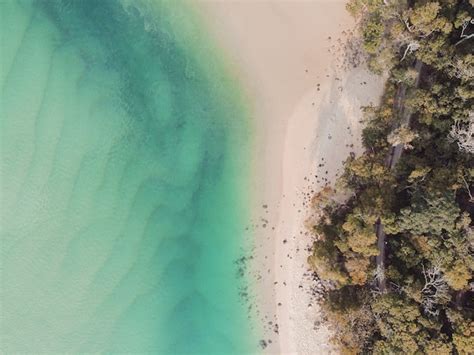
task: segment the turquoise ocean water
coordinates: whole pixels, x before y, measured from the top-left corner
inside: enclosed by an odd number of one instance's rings
[[[246,110],[238,88],[227,73],[220,55],[204,35],[188,4],[180,1],[109,0],[39,1],[1,0],[1,48],[0,83],[2,87],[0,125],[1,155],[1,224],[0,353],[117,353],[214,354],[247,353],[255,350],[257,342],[238,292],[244,281],[237,276],[235,262],[245,245],[247,158],[250,142]]]

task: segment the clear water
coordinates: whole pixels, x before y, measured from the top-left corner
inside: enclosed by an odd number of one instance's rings
[[[4,353],[95,353],[226,354],[254,352],[256,343],[247,314],[237,292],[242,282],[237,276],[234,262],[243,247],[246,200],[247,156],[249,142],[245,110],[238,92],[213,47],[205,38],[188,5],[182,2],[85,0],[79,1],[41,1],[1,0],[1,114],[0,118],[1,162],[1,300],[0,351]]]

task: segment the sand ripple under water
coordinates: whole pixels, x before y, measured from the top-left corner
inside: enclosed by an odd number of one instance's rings
[[[239,353],[251,351],[256,342],[250,334],[250,324],[237,296],[239,283],[233,263],[242,247],[246,171],[245,162],[246,131],[245,114],[231,85],[209,52],[205,59],[195,49],[205,43],[198,31],[191,34],[186,12],[170,9],[170,3],[135,1],[1,1],[1,76],[2,94],[0,124],[1,156],[1,350],[5,353],[103,352],[164,353]]]

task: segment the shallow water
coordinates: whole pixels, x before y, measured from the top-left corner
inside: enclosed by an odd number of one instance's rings
[[[214,48],[203,36],[190,10],[183,2],[131,1],[1,1],[1,75],[2,95],[0,123],[1,157],[1,352],[90,353],[243,353],[255,350],[256,340],[238,292],[245,282],[237,276],[235,262],[245,244],[247,153],[250,142],[246,112],[238,92]]]

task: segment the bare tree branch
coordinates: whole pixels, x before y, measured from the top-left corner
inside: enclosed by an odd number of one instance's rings
[[[418,49],[419,49],[420,46],[418,42],[414,41],[415,42],[410,42],[407,46],[405,50],[404,54],[401,60],[402,61],[404,60],[407,55],[412,53]]]
[[[452,141],[456,141],[460,150],[473,154],[474,154],[474,112],[471,112],[469,116],[469,121],[465,124],[457,120],[453,125],[450,131],[449,136]]]
[[[468,35],[467,35],[464,33],[470,23],[474,25],[474,19],[469,19],[463,22],[465,23],[462,24],[462,28],[460,36],[460,40],[454,45],[456,46],[464,42],[464,41],[474,37],[474,32]]]
[[[461,177],[465,185],[467,191],[470,198],[470,202],[473,202],[474,200],[474,198],[470,190],[469,185],[466,180],[464,176],[465,175],[461,175]]]
[[[425,280],[425,284],[421,290],[422,300],[421,304],[425,312],[433,316],[437,316],[439,314],[439,310],[436,307],[437,305],[445,303],[450,300],[449,292],[449,288],[446,282],[438,265],[435,265],[426,270],[422,263],[422,272]]]

